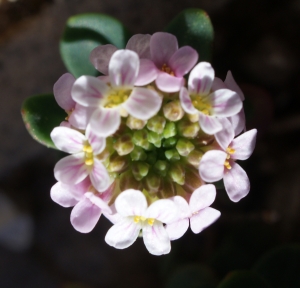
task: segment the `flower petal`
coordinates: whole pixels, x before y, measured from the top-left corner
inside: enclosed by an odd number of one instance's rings
[[[102,196],[98,195],[95,195],[95,194],[91,192],[88,192],[84,194],[86,198],[88,198],[90,201],[92,203],[100,208],[102,212],[109,213],[111,213],[112,212],[110,208],[107,203],[100,198]],[[98,194],[100,194],[99,192]]]
[[[68,185],[64,184],[60,182],[57,182],[56,184],[52,186],[50,194],[52,200],[58,204],[64,207],[71,207],[77,204],[78,202],[70,192],[69,193]]]
[[[144,243],[147,249],[151,254],[156,255],[161,255],[166,254],[170,252],[171,248],[170,240],[167,232],[163,225],[158,221],[154,221],[153,226],[147,225],[146,224],[143,228],[143,237]]]
[[[206,95],[210,92],[214,78],[215,74],[213,69],[210,63],[206,62],[200,62],[193,68],[189,76],[188,83],[188,89],[190,93],[198,94],[202,95]]]
[[[97,191],[101,192],[105,190],[110,186],[111,182],[109,175],[105,167],[101,162],[100,160],[94,157],[94,162],[92,170],[90,173],[90,178],[93,185],[96,189]]]
[[[81,130],[85,130],[93,113],[97,108],[93,107],[85,107],[77,103],[75,107],[75,108],[70,115],[68,120],[71,125],[76,128]]]
[[[239,86],[237,84],[232,75],[231,71],[228,71],[227,74],[226,78],[224,82],[229,89],[237,93],[242,101],[244,101],[245,98],[243,93]]]
[[[83,149],[83,145],[86,138],[84,135],[76,130],[67,127],[63,127],[61,126],[53,129],[50,135],[53,142],[58,149],[71,154],[81,152]]]
[[[126,47],[126,49],[131,50],[137,53],[140,59],[141,58],[151,59],[150,48],[150,43],[151,35],[147,34],[135,34],[137,35],[133,35],[128,41]]]
[[[173,201],[177,207],[178,211],[178,219],[189,218],[191,215],[191,211],[188,203],[183,197],[179,196],[175,196],[171,198],[168,198]]]
[[[118,109],[99,109],[95,110],[91,117],[90,122],[91,129],[92,129],[94,133],[101,137],[106,137],[110,136],[115,133],[118,129],[120,125],[121,119],[120,114]]]
[[[75,205],[71,213],[70,220],[71,218],[71,223],[75,229],[76,230],[82,233],[88,233],[93,230],[93,229],[97,223],[101,215],[101,210],[98,206],[93,204],[88,198],[84,198],[84,199],[80,201],[77,205]]]
[[[209,206],[213,203],[216,197],[216,189],[214,185],[210,184],[206,184],[196,189],[191,196],[189,204],[192,213],[198,213],[200,210],[204,209]]]
[[[65,110],[70,111],[75,105],[75,101],[72,99],[71,94],[71,90],[73,85],[75,81],[75,79],[73,75],[69,73],[65,73],[60,77],[54,85],[53,90],[55,99],[59,106]]]
[[[256,129],[252,129],[242,134],[233,140],[231,146],[236,151],[232,154],[231,158],[234,159],[245,160],[249,158],[253,152],[254,148],[255,148],[257,131]]]
[[[201,159],[199,167],[199,172],[201,177],[204,181],[211,182],[215,182],[222,179],[223,177],[225,167],[224,165],[227,155],[225,152],[216,150],[211,150],[207,152],[206,152]]]
[[[177,50],[171,57],[168,63],[169,63],[171,69],[175,74],[177,77],[181,77],[188,73],[194,66],[197,62],[198,58],[198,53],[192,47],[188,46],[184,46]]]
[[[171,241],[174,240],[181,238],[185,233],[187,230],[189,226],[189,218],[186,218],[182,219],[172,223],[166,225],[165,228]]]
[[[87,139],[93,150],[93,154],[96,155],[100,154],[105,148],[106,144],[106,139],[102,137],[100,137],[93,132],[90,125],[88,125],[86,131],[86,135]]]
[[[108,75],[108,68],[109,62],[114,52],[118,50],[115,46],[110,44],[105,44],[107,45],[103,45],[99,46],[92,50],[92,51],[90,55],[90,60],[94,67],[99,71],[105,75]]]
[[[220,122],[219,119],[213,116],[206,115],[201,112],[199,114],[199,124],[202,130],[207,134],[212,135],[222,130],[222,126]]]
[[[218,132],[215,134],[215,138],[218,143],[225,152],[226,150],[233,139],[235,135],[234,132],[234,130],[231,123],[228,119],[224,118],[220,118],[219,121],[222,125],[222,130]]]
[[[212,103],[212,107],[213,109],[214,115],[222,117],[227,117],[232,116],[238,113],[242,108],[242,102],[238,94],[228,89],[220,89],[210,94],[208,98],[210,103]]]
[[[113,55],[109,63],[109,72],[110,82],[113,87],[133,87],[139,72],[139,66],[140,62],[137,53],[129,50],[117,50]]]
[[[122,105],[126,110],[129,114],[136,118],[143,120],[147,120],[156,114],[159,110],[161,106],[162,100],[162,99],[156,91],[145,88],[137,87],[132,90],[132,91],[127,101]]]
[[[230,164],[231,165],[231,169],[230,170],[226,169],[223,179],[224,181],[224,185],[228,195],[231,201],[236,202],[240,200],[248,194],[250,190],[250,183],[248,177],[246,173],[242,168],[242,167],[233,161],[231,161]]]
[[[108,90],[108,87],[106,83],[95,77],[91,76],[80,76],[75,82],[71,91],[72,97],[76,102],[83,106],[87,107],[91,106],[94,107],[98,107],[101,103],[101,101],[104,97]]]
[[[170,93],[179,91],[182,86],[183,86],[185,81],[183,77],[176,77],[164,72],[159,72],[159,73],[155,81],[155,82],[157,86],[161,91]]]
[[[62,182],[66,184],[77,184],[82,181],[87,177],[88,173],[86,166],[84,162],[84,152],[79,153],[75,154],[62,158],[55,166],[54,169],[54,175],[57,180]]]
[[[246,129],[245,124],[246,119],[245,118],[245,113],[243,107],[240,112],[235,115],[232,116],[228,118],[231,123],[234,130],[235,135],[237,135],[241,133],[242,131]]]
[[[146,198],[142,192],[138,190],[130,189],[124,191],[116,198],[115,202],[115,206],[118,213],[124,217],[129,216],[144,216],[148,205],[147,202]]]
[[[177,207],[175,203],[171,200],[165,199],[160,199],[151,204],[148,208],[146,212],[146,218],[153,218],[163,223],[171,223],[177,220],[180,216],[180,212]]]
[[[212,87],[211,90],[214,91],[221,89],[226,89],[228,88],[225,84],[220,78],[216,77],[215,77],[213,81]]]
[[[156,67],[152,61],[147,59],[140,59],[140,64],[139,73],[135,82],[135,85],[138,86],[143,86],[148,84],[152,82],[156,79],[158,72],[156,71],[158,71]]]
[[[150,42],[150,46],[151,58],[153,62],[154,62],[158,69],[161,69],[164,64],[168,64],[171,57],[178,49],[178,44],[177,40],[175,36],[169,33],[161,32],[157,32],[152,35]]]
[[[125,217],[120,221],[113,225],[108,231],[105,237],[105,240],[107,244],[114,247],[118,249],[124,249],[128,247],[134,243],[138,236],[141,228],[141,226],[140,222],[136,223],[134,222],[132,217]]]
[[[193,106],[188,90],[184,87],[181,87],[179,96],[181,104],[182,107],[184,111],[190,114],[198,114],[198,110]]]
[[[199,233],[212,224],[219,218],[221,214],[220,211],[210,207],[207,207],[199,212],[198,214],[193,215],[190,219],[191,230],[196,234],[198,234]]]

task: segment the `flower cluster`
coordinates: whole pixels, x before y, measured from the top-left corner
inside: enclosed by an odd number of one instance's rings
[[[254,150],[256,135],[256,129],[245,132],[245,119],[243,109],[244,96],[229,71],[224,82],[215,76],[215,72],[210,63],[198,61],[198,53],[190,46],[179,47],[176,37],[168,33],[159,32],[152,35],[135,35],[129,41],[125,49],[119,50],[112,45],[103,45],[96,48],[91,52],[90,59],[95,68],[104,75],[98,77],[82,76],[76,79],[70,74],[65,74],[54,84],[54,95],[57,102],[67,113],[66,121],[52,131],[51,138],[58,149],[71,154],[58,162],[54,169],[54,175],[58,182],[51,188],[51,196],[54,201],[65,207],[74,207],[71,213],[71,222],[75,229],[83,233],[91,232],[102,214],[114,224],[106,234],[105,241],[110,245],[119,249],[128,248],[138,237],[142,236],[146,247],[151,254],[158,255],[169,253],[171,248],[170,241],[180,238],[187,231],[189,224],[194,233],[200,232],[218,219],[220,212],[209,206],[215,201],[216,189],[212,183],[223,179],[225,188],[230,199],[235,202],[246,196],[250,189],[249,180],[245,171],[237,164],[235,160],[246,160]]]

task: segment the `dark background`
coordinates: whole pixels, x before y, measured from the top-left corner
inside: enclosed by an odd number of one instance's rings
[[[251,268],[263,253],[278,245],[300,242],[300,121],[299,105],[300,91],[300,34],[300,0],[294,0],[188,0],[184,1],[106,0],[0,0],[0,222],[0,287],[164,287],[169,278],[192,265],[200,265],[208,278],[215,278],[218,283],[230,270]],[[120,251],[110,247],[104,241],[104,236],[110,225],[104,216],[91,234],[80,234],[73,229],[69,221],[70,209],[65,209],[52,202],[49,196],[50,187],[54,184],[53,169],[58,156],[55,152],[40,145],[29,136],[22,122],[20,111],[22,101],[30,95],[51,92],[54,83],[66,70],[59,56],[58,43],[68,16],[86,12],[106,13],[120,20],[133,33],[153,33],[161,30],[182,10],[189,7],[205,9],[210,16],[215,30],[213,65],[217,76],[223,79],[230,69],[246,96],[247,129],[258,128],[257,146],[252,157],[243,164],[252,184],[250,194],[238,203],[230,202],[225,192],[220,190],[213,206],[222,212],[221,218],[213,225],[199,235],[195,235],[190,231],[180,240],[172,242],[172,252],[168,256],[156,257],[149,254],[140,239],[128,249]]]

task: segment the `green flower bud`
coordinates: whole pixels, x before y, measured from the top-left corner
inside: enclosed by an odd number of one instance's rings
[[[152,172],[149,172],[147,176],[144,178],[144,182],[146,186],[147,191],[149,191],[149,193],[157,193],[159,191],[161,183],[161,177],[158,175]]]
[[[133,162],[132,165],[132,170],[133,176],[134,176],[136,180],[140,181],[142,179],[147,175],[149,171],[150,165],[144,162]]]
[[[175,146],[177,142],[177,138],[173,137],[171,137],[163,140],[163,145],[161,145],[165,148],[170,148]]]
[[[159,192],[159,197],[162,198],[168,198],[172,197],[176,195],[176,191],[175,187],[174,182],[173,183],[171,179],[168,179],[166,178],[162,180],[161,186]]]
[[[200,127],[198,122],[193,123],[187,120],[182,120],[184,121],[180,121],[178,125],[178,129],[181,135],[188,138],[195,138],[198,134],[199,130],[200,132]]]
[[[176,149],[174,149],[176,148],[165,151],[165,156],[169,161],[173,162],[178,161],[180,160],[180,156]]]
[[[166,122],[165,118],[157,115],[152,118],[148,120],[147,124],[147,128],[152,131],[157,133],[160,134],[163,132]]]
[[[108,172],[120,172],[125,170],[128,166],[128,161],[126,157],[119,156],[116,152],[115,154],[110,157],[110,161],[107,168]]]
[[[188,163],[189,163],[194,166],[194,167],[198,169],[200,162],[201,159],[203,155],[203,152],[197,150],[193,150],[188,156],[187,159]]]
[[[188,156],[191,151],[194,150],[195,147],[189,140],[181,138],[177,143],[176,146],[176,148],[178,152],[181,156]]]
[[[183,167],[179,163],[175,163],[173,164],[172,164],[168,172],[168,174],[170,178],[173,182],[180,184],[178,185],[183,185],[185,182],[185,171]]]
[[[134,145],[131,138],[131,135],[127,134],[126,134],[117,139],[113,146],[115,150],[116,150],[118,154],[122,156],[122,155],[126,155],[130,153],[134,149]]]
[[[178,133],[176,131],[176,127],[175,123],[171,122],[168,122],[165,126],[163,133],[164,138],[169,138],[174,136]]]
[[[147,159],[147,155],[143,149],[141,147],[135,146],[133,150],[130,154],[132,161],[143,161]]]
[[[151,131],[149,131],[148,134],[148,141],[158,148],[161,147],[161,142],[162,136],[155,132]]]
[[[129,115],[126,120],[126,124],[130,129],[135,130],[139,130],[143,129],[147,122],[147,121],[135,118],[133,116]]]
[[[135,131],[133,135],[132,140],[134,144],[141,147],[146,150],[150,150],[151,145],[150,144],[148,140],[148,132],[144,129],[136,131]]]
[[[142,190],[142,182],[136,180],[131,170],[128,170],[121,174],[120,179],[119,185],[120,189],[120,191],[125,191],[123,190],[131,189]]]
[[[167,162],[168,161],[161,160],[159,160],[155,163],[154,168],[156,170],[158,174],[162,176],[166,176],[167,175],[168,167],[169,166]]]
[[[163,111],[164,115],[168,120],[172,121],[176,121],[180,120],[184,116],[184,112],[182,108],[179,100],[175,100],[168,103],[163,106]]]

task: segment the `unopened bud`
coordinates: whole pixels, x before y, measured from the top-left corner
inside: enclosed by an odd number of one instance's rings
[[[178,152],[181,156],[188,156],[191,151],[194,150],[195,147],[189,140],[181,138],[177,143],[176,146],[176,148]]]
[[[181,106],[180,101],[176,100],[174,100],[164,105],[163,110],[164,115],[168,120],[173,121],[177,121],[181,119],[184,115],[184,111]]]
[[[187,159],[188,163],[189,163],[196,168],[198,168],[200,163],[201,157],[202,159],[203,154],[202,152],[197,150],[194,150],[188,155]]]
[[[172,149],[165,151],[165,156],[169,161],[174,162],[180,160],[180,156],[177,150],[175,148],[173,149]]]
[[[147,155],[143,149],[141,147],[135,146],[135,147],[131,153],[130,154],[132,161],[143,161],[147,159]]]
[[[140,181],[143,178],[148,174],[150,165],[144,162],[133,162],[132,164],[132,168],[133,176],[134,176],[136,180]]]
[[[149,173],[145,178],[145,182],[144,182],[146,186],[147,190],[150,193],[154,193],[158,192],[161,184],[161,178],[160,176],[155,174],[156,173]]]
[[[147,122],[147,121],[135,118],[133,116],[129,115],[126,121],[126,125],[131,129],[134,130],[139,130],[143,129]]]
[[[190,121],[194,123],[194,122],[198,122],[199,120],[199,113],[195,113],[197,114],[187,114]]]
[[[176,195],[175,183],[170,179],[164,178],[161,184],[161,186],[159,192],[159,197],[162,198],[168,198],[172,197]]]
[[[126,134],[117,139],[113,146],[116,151],[117,151],[119,155],[126,155],[130,153],[134,149],[134,145],[131,138],[131,135],[127,134]]]
[[[120,179],[119,185],[120,189],[120,191],[123,191],[128,189],[132,189],[141,190],[142,188],[142,182],[136,180],[134,176],[133,175],[131,170],[128,170],[121,174]]]
[[[175,146],[177,142],[177,138],[173,137],[169,137],[171,138],[164,139],[163,143],[163,147],[166,148],[170,148]]]
[[[152,131],[157,133],[160,134],[163,132],[166,122],[165,118],[157,115],[152,118],[148,120],[147,124],[147,128]]]
[[[120,156],[116,153],[110,157],[110,161],[108,166],[107,168],[108,172],[119,172],[123,171],[127,168],[128,164],[128,160],[124,157]]]
[[[159,174],[162,176],[166,176],[167,175],[168,165],[167,161],[161,160],[159,160],[155,163],[154,168],[157,172]]]
[[[185,167],[185,182],[183,186],[181,186],[184,190],[186,192],[191,194],[198,188],[202,185],[204,184],[200,177],[198,170],[193,167]]]
[[[149,149],[151,146],[148,140],[148,132],[144,129],[136,131],[135,131],[132,138],[133,143],[138,146],[141,147],[146,150],[150,150]]]
[[[172,181],[179,184],[179,185],[183,185],[185,182],[185,171],[183,167],[178,163],[174,163],[170,168],[168,172],[168,174]]]
[[[189,138],[194,138],[197,136],[200,129],[198,122],[193,123],[189,121],[181,121],[178,126],[179,131],[182,136]]]
[[[177,132],[176,131],[176,127],[175,123],[171,122],[168,122],[165,126],[163,133],[164,138],[169,138],[175,136]]]
[[[150,164],[150,165],[154,165],[156,163],[157,159],[157,152],[158,151],[155,150],[151,151],[151,152],[147,154],[147,157],[146,162]]]
[[[149,131],[148,134],[148,141],[158,148],[161,147],[161,142],[162,136],[155,132],[151,131]]]

